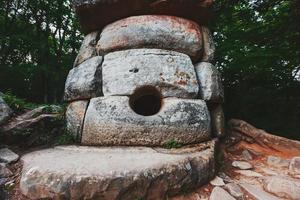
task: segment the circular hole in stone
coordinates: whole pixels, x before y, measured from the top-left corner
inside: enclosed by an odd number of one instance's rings
[[[159,112],[160,109],[162,104],[162,99],[161,94],[155,87],[151,86],[144,86],[135,90],[135,92],[130,96],[129,103],[132,110],[139,115],[148,116],[154,115]]]

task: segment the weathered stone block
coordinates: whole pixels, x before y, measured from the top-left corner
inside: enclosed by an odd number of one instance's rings
[[[200,98],[206,101],[213,102],[222,102],[224,97],[223,85],[222,84],[220,75],[216,67],[214,66],[210,63],[204,62],[202,62],[195,65],[195,68],[198,80],[200,92],[199,93]]]
[[[12,113],[12,111],[0,95],[0,125],[7,121],[10,117]]]
[[[203,45],[203,49],[202,62],[212,62],[214,60],[215,48],[215,43],[214,43],[212,35],[210,31],[207,27],[202,26],[201,28],[202,28]]]
[[[102,57],[100,56],[96,56],[84,62],[77,67],[72,69],[69,73],[66,81],[65,88],[65,94],[64,99],[68,101],[71,101],[83,99],[87,99],[98,96],[101,96],[102,92],[102,76],[101,72],[102,68],[101,69]]]
[[[83,125],[84,118],[88,104],[88,101],[76,101],[69,104],[66,111],[66,116],[67,130],[73,135],[76,140],[76,141],[80,141]]]
[[[22,157],[23,164],[23,172],[20,182],[20,186],[22,193],[31,199],[71,199],[75,200],[84,199],[122,200],[145,199],[164,199],[168,196],[172,196],[187,188],[192,189],[202,185],[213,177],[215,172],[215,164],[214,155],[216,146],[215,141],[211,141],[193,147],[168,150],[158,148],[134,147],[87,147],[71,146],[59,147],[33,152]]]
[[[133,50],[128,50],[111,53],[104,57],[103,68],[103,90],[104,96],[113,95],[130,95],[139,87],[147,85],[156,86],[161,92],[163,97],[196,98],[199,88],[194,67],[189,57],[184,54],[166,50],[154,49],[135,49]]]
[[[86,115],[84,125],[82,136],[82,143],[88,145],[135,145],[158,146],[164,146],[169,142],[174,141],[179,144],[189,144],[202,142],[210,139],[210,118],[207,107],[204,101],[200,100],[188,100],[173,98],[169,98],[163,99],[162,106],[157,113],[150,116],[143,116],[143,110],[147,114],[147,107],[151,106],[151,102],[141,106],[141,110],[137,110],[141,113],[139,115],[134,111],[136,108],[134,104],[130,102],[129,97],[123,96],[112,96],[110,97],[101,97],[91,99]]]
[[[98,53],[101,55],[114,51],[138,48],[151,48],[171,50],[183,53],[188,55],[195,61],[200,58],[202,47],[202,35],[200,26],[192,21],[172,16],[150,15],[143,16],[135,16],[123,19],[113,23],[105,27],[102,32],[99,40],[97,46]]]
[[[97,55],[96,46],[98,40],[100,35],[98,31],[95,31],[85,36],[78,54],[76,58],[73,66],[75,67],[87,60]]]

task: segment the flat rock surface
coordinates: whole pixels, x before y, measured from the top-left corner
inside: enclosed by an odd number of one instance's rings
[[[202,35],[200,26],[194,22],[181,18],[170,16],[164,16],[146,15],[144,16],[135,16],[119,20],[105,27],[102,32],[99,41],[97,45],[97,49],[100,55],[103,55],[109,52],[126,49],[143,48],[151,48],[172,50],[186,54],[193,58],[193,60],[197,60],[201,57],[202,43]]]
[[[235,200],[235,198],[230,195],[227,191],[220,187],[215,187],[212,191],[211,196],[210,194],[209,200]]]
[[[157,149],[142,147],[101,147],[103,148],[91,147],[65,146],[33,152],[22,157],[24,163],[20,186],[22,192],[28,197],[32,199],[47,198],[54,199],[58,198],[67,199],[107,199],[111,200],[118,199],[130,200],[139,198],[146,199],[162,199],[170,195],[171,196],[177,193],[184,187],[195,187],[199,186],[214,176],[214,158],[215,140],[204,144],[189,148],[170,150]]]
[[[0,162],[9,163],[11,163],[17,161],[19,158],[19,156],[15,153],[9,149],[7,148],[3,148],[1,149],[0,150]]]
[[[202,142],[210,139],[210,118],[207,107],[204,101],[195,99],[190,99],[166,98],[162,100],[162,106],[158,113],[150,116],[145,116],[135,113],[129,105],[129,98],[125,96],[112,96],[108,97],[91,98],[86,114],[82,136],[82,143],[86,145],[135,145],[158,146],[164,146],[169,143],[184,144],[190,144]]]
[[[194,67],[189,57],[184,54],[172,51],[157,49],[135,49],[129,50],[119,51],[106,55],[102,66],[103,70],[103,92],[104,96],[117,95],[131,95],[139,87],[147,85],[156,86],[161,93],[163,97],[196,98],[199,88]]]
[[[94,97],[101,96],[102,94],[102,70],[101,66],[102,62],[102,58],[101,56],[97,56],[87,60],[79,65],[79,66],[74,68],[69,72],[65,85],[65,90],[64,99],[68,101],[80,100],[87,99]]]

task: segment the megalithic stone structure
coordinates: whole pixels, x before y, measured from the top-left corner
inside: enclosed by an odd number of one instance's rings
[[[215,174],[215,155],[218,138],[224,135],[224,116],[222,108],[224,94],[219,72],[212,63],[215,49],[211,33],[205,25],[210,20],[212,0],[96,0],[90,1],[74,0],[73,5],[78,16],[82,29],[86,34],[76,59],[66,81],[65,90],[65,99],[69,104],[66,113],[67,128],[81,146],[69,146],[57,147],[27,154],[22,159],[24,163],[20,185],[22,193],[32,199],[102,199],[107,200],[122,199],[165,199],[188,189],[192,190],[208,182]]]

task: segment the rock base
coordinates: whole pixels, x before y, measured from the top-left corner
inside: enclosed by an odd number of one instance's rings
[[[215,140],[190,147],[186,147],[178,149],[169,149],[138,147],[90,147],[68,146],[58,147],[35,152],[26,155],[22,158],[24,165],[20,185],[21,190],[23,194],[32,199],[107,199],[111,200],[118,199],[163,199],[175,195],[188,189],[192,189],[200,186],[208,182],[215,175],[215,161],[214,156],[216,144]]]

